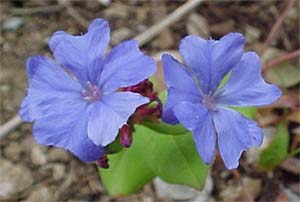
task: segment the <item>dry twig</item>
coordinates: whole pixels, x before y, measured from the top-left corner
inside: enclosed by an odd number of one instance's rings
[[[263,54],[267,48],[277,35],[280,28],[285,18],[290,10],[294,4],[296,0],[289,0],[289,1],[285,9],[282,14],[278,17],[270,32],[268,36],[259,52],[260,55],[264,55]]]
[[[152,39],[152,38],[158,34],[165,28],[169,26],[177,21],[184,15],[192,10],[202,2],[204,0],[190,0],[184,4],[171,13],[162,20],[156,24],[155,24],[148,29],[143,32],[135,37],[133,38],[138,41],[140,46],[144,45],[146,43]]]
[[[62,6],[66,8],[67,13],[77,21],[81,26],[86,28],[87,26],[88,28],[89,22],[80,15],[73,7],[70,3],[70,1],[59,0],[58,3]]]
[[[39,13],[46,13],[57,12],[61,10],[62,8],[62,6],[58,5],[48,5],[50,6],[33,7],[21,8],[17,8],[11,9],[12,14],[17,15],[27,15]]]
[[[16,127],[22,123],[22,121],[18,115],[16,115],[16,116],[4,124],[0,126],[0,138],[4,136],[12,130],[16,128]]]
[[[57,190],[54,194],[53,201],[57,201],[61,195],[66,189],[67,191],[67,189],[72,183],[74,179],[74,173],[75,173],[74,169],[75,165],[73,161],[69,161],[71,162],[70,165],[70,169],[68,173],[67,178],[65,180]]]
[[[291,59],[296,58],[300,59],[300,50],[296,50],[298,51],[288,52],[290,53],[285,53],[281,55],[266,63],[263,67],[262,71],[266,71],[267,70],[273,66],[281,63]]]

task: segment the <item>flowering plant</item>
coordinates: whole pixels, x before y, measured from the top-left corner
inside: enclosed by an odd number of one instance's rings
[[[218,40],[206,40],[193,36],[188,36],[181,41],[180,50],[185,62],[185,66],[167,54],[162,57],[167,93],[167,100],[163,107],[162,94],[155,92],[149,78],[156,72],[156,65],[153,59],[140,51],[137,42],[133,40],[122,42],[106,54],[110,33],[107,21],[97,18],[90,25],[86,34],[79,36],[74,36],[62,31],[55,32],[48,43],[55,60],[42,56],[31,56],[26,63],[29,87],[20,110],[20,115],[24,121],[34,122],[33,135],[38,143],[63,148],[70,151],[83,162],[97,162],[103,183],[111,194],[130,194],[157,176],[170,183],[186,184],[199,189],[203,186],[209,167],[213,160],[216,144],[227,169],[237,168],[241,152],[253,146],[259,146],[262,141],[262,132],[255,122],[244,117],[226,106],[262,106],[276,101],[281,95],[281,91],[275,86],[265,83],[261,76],[259,58],[254,52],[243,52],[244,39],[241,34],[231,33]],[[227,84],[220,83],[229,74]]]
[[[185,127],[193,133],[193,137],[198,151],[203,160],[208,164],[212,162],[214,155],[215,146],[217,143],[221,157],[224,161],[225,165],[228,169],[236,168],[242,152],[251,147],[261,145],[263,137],[262,131],[255,122],[244,117],[226,106],[261,106],[272,103],[281,96],[281,92],[276,86],[265,83],[261,75],[261,67],[259,58],[255,52],[243,52],[244,42],[244,38],[241,34],[231,33],[226,35],[219,40],[205,40],[199,37],[192,36],[188,36],[183,39],[180,46],[180,52],[184,59],[187,66],[186,68],[171,56],[167,54],[163,56],[163,62],[165,79],[168,89],[168,99],[164,109],[163,120],[168,123],[173,124],[181,123]],[[230,75],[226,84],[219,89],[217,89],[223,79],[230,71]]]

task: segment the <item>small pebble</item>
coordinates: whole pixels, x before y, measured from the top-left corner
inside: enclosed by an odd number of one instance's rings
[[[19,144],[15,142],[11,142],[5,149],[5,154],[7,158],[12,160],[15,161],[19,159],[22,151],[22,149],[20,145],[21,144]]]
[[[48,153],[47,155],[50,161],[53,161],[66,162],[70,161],[70,158],[68,152],[62,149],[58,148],[50,148]]]
[[[163,181],[158,178],[154,179],[154,186],[157,194],[159,198],[163,199],[178,200],[183,200],[191,202],[200,202],[215,201],[210,195],[212,191],[213,187],[213,181],[210,175],[206,179],[205,185],[202,191],[199,191],[192,188],[184,185],[170,184]]]
[[[47,187],[43,186],[42,186],[40,187],[39,187],[31,192],[27,199],[26,198],[25,202],[45,202],[52,201],[53,199],[53,195],[49,190]]]
[[[54,179],[58,181],[59,180],[60,180],[64,178],[65,175],[66,177],[65,166],[63,164],[59,163],[54,163],[53,165],[52,163],[53,177]]]
[[[12,198],[32,185],[33,181],[33,178],[29,169],[28,168],[21,165],[11,163],[10,161],[2,159],[0,159],[0,201],[5,200]]]
[[[35,145],[32,150],[31,153],[31,159],[33,164],[40,166],[46,164],[47,161],[47,157],[44,152],[39,145]]]
[[[15,31],[19,29],[24,23],[22,19],[18,17],[13,17],[11,18],[10,18],[4,21],[2,25],[3,30],[6,31]]]

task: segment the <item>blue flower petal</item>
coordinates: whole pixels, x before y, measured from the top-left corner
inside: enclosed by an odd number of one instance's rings
[[[26,70],[28,82],[29,85],[37,69],[41,66],[40,63],[45,63],[50,65],[45,65],[46,67],[44,68],[51,68],[51,63],[55,63],[53,62],[48,62],[48,60],[51,60],[45,57],[41,56],[32,56],[34,57],[29,57],[26,62]],[[56,64],[55,65],[56,67]]]
[[[81,36],[73,36],[65,32],[61,31],[55,32],[49,42],[50,49],[51,49],[56,59],[63,65],[67,68],[71,70],[79,81],[85,86],[87,80],[94,83],[98,80],[107,46],[108,46],[110,32],[108,22],[102,19],[95,19],[91,24],[88,29],[87,33]]]
[[[180,47],[180,51],[188,67],[191,68],[198,78],[199,79],[202,90],[205,94],[209,94],[210,92],[214,92],[226,74],[238,63],[241,58],[244,45],[245,41],[243,35],[238,33],[229,33],[223,37],[219,40],[205,40],[199,37],[193,36],[188,36],[184,38],[181,42]]]
[[[138,106],[148,103],[150,99],[140,96],[139,94],[128,92],[117,92],[104,95],[101,100],[93,104],[93,109],[89,118],[88,125],[88,136],[95,144],[105,146],[114,141],[118,133],[119,128],[126,124],[129,118],[135,111]]]
[[[137,84],[142,81],[154,74],[156,70],[156,65],[154,60],[150,57],[145,55],[139,50],[138,43],[134,40],[128,40],[130,41],[123,42],[116,46],[112,50],[107,57],[104,62],[103,71],[100,80],[99,85],[102,90],[106,92],[111,92],[121,87],[126,87],[131,86]]]
[[[265,105],[270,104],[278,99],[283,93],[275,85],[267,84],[262,77],[261,72],[261,66],[259,58],[257,54],[253,52],[246,52],[243,56],[240,62],[234,67],[232,71],[229,79],[227,83],[220,90],[215,96],[215,101],[220,104],[232,106],[261,106]]]
[[[258,127],[258,126],[255,122],[244,117],[239,113],[230,109],[224,108],[218,108],[218,111],[214,112],[213,118],[215,127],[217,131],[218,137],[218,149],[226,167],[229,169],[237,168],[239,164],[238,162],[242,152],[246,150],[251,147],[256,147],[261,145],[263,137],[262,129]]]
[[[177,118],[182,125],[193,133],[193,138],[196,145],[197,150],[202,159],[206,164],[210,164],[213,160],[216,140],[216,133],[213,124],[212,117],[207,108],[200,104],[193,104],[189,102],[181,102],[174,107],[174,113]]]
[[[51,51],[54,52],[58,44],[65,39],[70,37],[71,37],[71,38],[75,36],[73,36],[68,33],[64,31],[57,31],[55,32],[54,32],[48,42],[48,45]]]
[[[180,53],[183,57],[186,64],[192,71],[197,77],[199,79],[202,91],[205,93],[209,92],[209,83],[211,79],[210,76],[211,67],[210,62],[210,52],[211,46],[216,42],[212,40],[210,41],[209,41],[196,36],[189,35],[182,39],[180,45],[179,49]]]
[[[88,138],[87,133],[87,123],[90,111],[86,102],[78,102],[74,101],[73,103],[67,102],[62,105],[56,105],[56,109],[48,112],[46,116],[44,116],[36,121],[34,125],[33,130],[34,137],[39,144],[50,145],[63,148],[71,151],[75,155],[82,161],[87,162],[95,161],[104,154],[104,148],[96,145]]]
[[[54,104],[67,102],[68,101],[73,102],[71,101],[78,99],[82,99],[80,94],[81,88],[80,84],[67,75],[67,73],[59,66],[55,62],[49,58],[40,56],[30,57],[27,61],[27,71],[29,82],[29,86],[27,95],[23,100],[19,114],[24,121],[28,121],[30,122],[48,113],[48,111],[55,110]]]
[[[194,103],[198,103],[202,100],[200,92],[195,83],[192,77],[188,73],[183,65],[181,64],[171,56],[165,53],[162,58],[164,74],[164,78],[168,89],[168,97],[166,103],[164,107],[162,118],[166,123],[172,124],[176,124],[179,122],[176,118],[173,113],[173,106],[182,101],[186,101]]]
[[[185,101],[193,103],[199,103],[201,102],[201,98],[202,97],[191,94],[189,94],[185,92],[179,92],[174,89],[168,89],[168,95],[167,100],[163,107],[163,111],[162,118],[163,121],[169,124],[177,124],[179,123],[176,117],[173,112],[173,108],[177,103]]]

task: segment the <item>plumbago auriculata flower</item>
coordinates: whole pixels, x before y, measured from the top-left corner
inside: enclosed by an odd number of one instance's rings
[[[27,94],[22,103],[20,115],[24,121],[34,122],[33,133],[37,142],[46,145],[51,145],[69,150],[83,161],[88,162],[100,159],[105,168],[105,155],[104,147],[115,140],[122,126],[126,125],[129,118],[137,108],[150,102],[149,98],[137,93],[119,90],[123,88],[136,85],[155,73],[156,69],[155,61],[141,52],[136,41],[132,40],[122,42],[105,55],[110,38],[109,26],[106,20],[96,18],[90,25],[86,34],[79,36],[74,36],[62,31],[55,32],[48,43],[56,61],[44,56],[32,56],[27,61],[27,71],[29,86]],[[130,142],[127,137],[126,141],[126,147]]]
[[[242,152],[251,147],[259,146],[262,142],[263,136],[262,129],[253,121],[248,119],[237,112],[229,108],[231,106],[263,106],[271,103],[275,101],[280,97],[282,93],[276,86],[265,83],[261,75],[261,66],[259,56],[254,52],[243,52],[245,40],[242,34],[236,33],[230,33],[218,40],[207,40],[194,36],[187,36],[181,42],[179,51],[184,60],[185,65],[181,64],[171,56],[167,54],[163,55],[163,60],[164,76],[168,92],[167,102],[163,110],[163,120],[168,123],[173,124],[181,123],[186,128],[192,132],[195,144],[199,154],[207,164],[212,162],[216,145],[225,164],[228,169],[236,168]],[[217,89],[223,79],[230,72],[229,81],[222,87]]]

